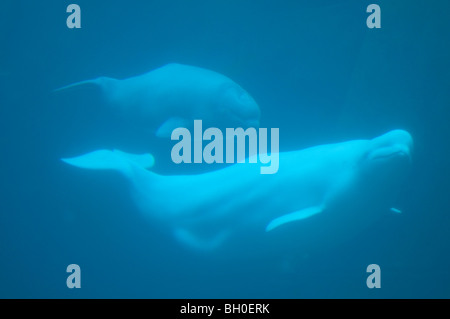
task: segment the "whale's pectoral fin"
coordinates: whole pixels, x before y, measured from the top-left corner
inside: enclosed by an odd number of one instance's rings
[[[276,218],[269,223],[266,228],[266,232],[273,230],[275,228],[287,223],[304,219],[312,216],[323,211],[323,206],[319,205],[321,206],[317,206],[309,207],[305,209],[288,214],[284,215],[280,217]]]
[[[181,228],[176,228],[174,232],[176,239],[180,241],[194,249],[201,251],[210,251],[216,248],[222,244],[228,235],[228,231],[223,231],[216,235],[211,238],[202,238],[193,234],[193,233],[185,229]]]
[[[161,137],[170,137],[174,129],[182,127],[187,128],[191,125],[191,121],[185,118],[177,117],[171,117],[162,124],[161,125],[156,132],[156,136]]]

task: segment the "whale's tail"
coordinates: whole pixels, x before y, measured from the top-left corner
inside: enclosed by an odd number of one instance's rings
[[[69,89],[75,88],[86,85],[91,85],[99,87],[103,89],[106,89],[111,86],[115,84],[118,80],[114,79],[115,78],[105,77],[104,76],[93,79],[81,81],[64,86],[53,90],[53,92],[58,92],[63,91]]]
[[[154,157],[150,154],[131,154],[116,150],[109,150],[101,149],[80,156],[69,158],[62,158],[61,160],[66,163],[80,168],[96,170],[111,170],[119,172],[131,185],[131,193],[136,197],[146,198],[142,202],[153,202],[161,197],[158,189],[164,180],[162,176],[148,170],[154,165]]]
[[[134,188],[134,195],[136,202],[142,211],[149,213],[153,216],[169,222],[177,221],[178,214],[183,213],[184,207],[182,203],[178,201],[180,197],[182,201],[186,196],[177,197],[177,193],[183,194],[190,185],[188,182],[182,189],[176,181],[167,176],[162,176],[146,170],[154,165],[154,159],[152,155],[148,154],[141,154],[139,155],[126,153],[118,150],[103,150],[105,149],[91,152],[77,157],[67,158],[62,158],[61,160],[71,165],[85,169],[106,170],[114,170],[119,172],[124,175]],[[206,235],[201,232],[198,234],[190,229],[188,223],[187,227],[180,225],[174,225],[172,232],[176,239],[197,251],[203,252],[212,250],[218,247],[228,237],[230,233],[228,229],[224,230],[212,235],[209,232],[209,228],[205,228]]]
[[[150,154],[133,154],[127,153],[117,150],[98,150],[77,157],[67,158],[62,158],[61,160],[71,165],[78,167],[87,169],[108,170],[114,170],[118,171],[127,177],[130,178],[134,177],[136,169],[146,169],[151,168],[154,164],[154,157]]]

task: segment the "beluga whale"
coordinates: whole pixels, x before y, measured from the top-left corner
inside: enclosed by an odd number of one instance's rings
[[[66,163],[84,169],[114,170],[120,172],[129,183],[132,196],[139,210],[155,223],[175,236],[177,240],[199,251],[213,251],[228,245],[233,251],[245,246],[247,252],[256,250],[256,242],[264,255],[271,249],[280,250],[286,247],[311,246],[326,242],[337,242],[364,230],[391,208],[396,202],[396,192],[400,190],[410,170],[413,140],[410,134],[403,130],[394,130],[372,139],[357,140],[321,145],[300,150],[279,153],[279,171],[275,174],[260,174],[260,164],[238,163],[216,171],[192,175],[161,175],[148,170],[154,164],[149,155],[130,156],[122,152],[101,149],[80,156],[61,159]]]
[[[151,130],[159,137],[170,137],[171,133],[175,128],[182,127],[189,128],[195,119],[201,120],[209,126],[222,127],[259,127],[260,110],[258,105],[250,94],[228,77],[217,72],[199,67],[174,63],[170,63],[145,74],[121,80],[103,76],[74,83],[55,90],[59,91],[84,85],[93,85],[99,87],[106,103],[110,107],[118,111],[122,116]]]

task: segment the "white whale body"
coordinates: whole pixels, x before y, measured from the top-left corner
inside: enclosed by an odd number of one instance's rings
[[[229,78],[216,72],[202,68],[193,66],[171,63],[142,75],[120,80],[102,76],[97,78],[74,83],[55,90],[59,91],[88,84],[100,87],[103,96],[109,106],[121,112],[123,116],[152,130],[160,137],[169,137],[174,128],[192,126],[193,120],[200,119],[209,126],[240,127],[259,127],[260,113],[259,107],[253,98],[240,86]]]
[[[117,151],[99,150],[77,157],[61,159],[66,163],[86,169],[110,169],[119,171],[129,181],[134,200],[141,211],[162,227],[173,233],[177,239],[189,246],[204,250],[213,250],[228,242],[238,246],[254,240],[271,245],[271,238],[283,238],[295,247],[300,240],[309,245],[320,241],[335,241],[364,229],[391,207],[395,198],[395,194],[405,177],[411,164],[412,138],[407,131],[395,130],[370,140],[357,140],[317,146],[297,151],[279,153],[279,171],[272,175],[260,174],[260,164],[237,164],[215,171],[197,175],[163,176],[147,170],[153,163],[149,155],[131,157]]]

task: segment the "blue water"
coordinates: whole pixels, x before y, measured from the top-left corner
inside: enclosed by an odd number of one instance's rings
[[[82,13],[82,29],[67,29],[66,24],[68,1],[9,1],[0,4],[0,125],[1,131],[0,298],[402,298],[446,298],[450,297],[449,168],[450,37],[449,4],[445,1],[377,1],[382,11],[382,29],[367,29],[366,22],[368,1],[241,1],[140,1],[134,0],[107,2],[78,0]],[[403,214],[388,215],[358,236],[335,247],[309,255],[296,251],[279,259],[263,256],[257,260],[214,259],[192,253],[162,232],[138,211],[130,198],[126,184],[117,174],[73,169],[58,159],[102,148],[116,148],[139,152],[157,152],[159,161],[154,171],[165,174],[193,173],[200,168],[190,166],[176,167],[170,160],[170,141],[158,139],[143,139],[140,131],[107,110],[97,92],[91,89],[55,94],[52,90],[67,84],[104,75],[121,79],[144,73],[170,62],[176,62],[204,67],[225,74],[250,92],[262,109],[261,127],[280,127],[280,151],[295,150],[322,144],[375,137],[393,129],[406,129],[414,138],[413,168],[410,177],[400,192],[398,202]],[[373,263],[381,266],[381,289],[369,289],[366,285],[366,266]],[[66,267],[73,262],[81,267],[81,289],[68,289]]]

